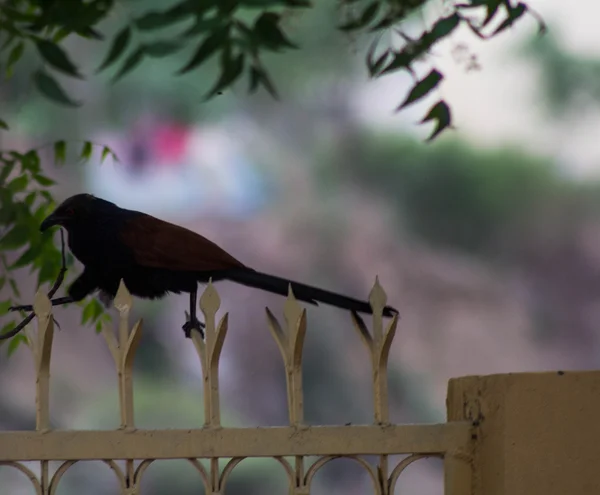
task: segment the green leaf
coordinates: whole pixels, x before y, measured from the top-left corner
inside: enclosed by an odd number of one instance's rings
[[[99,72],[105,69],[116,61],[126,49],[130,41],[131,37],[131,28],[127,26],[121,30],[115,37],[104,60],[95,72]]]
[[[375,77],[381,69],[387,60],[390,53],[387,49],[385,52],[381,54],[375,62],[369,67],[370,75],[371,77]]]
[[[424,97],[436,87],[442,81],[444,76],[434,68],[428,75],[417,83],[412,89],[404,101],[396,108],[396,112],[399,111],[412,103]]]
[[[507,0],[471,0],[470,4],[457,4],[455,8],[462,9],[469,9],[474,8],[485,7],[487,12],[486,11],[486,16],[480,27],[485,27],[492,21],[499,9],[499,7]],[[478,35],[482,37],[477,28],[470,23],[469,23],[471,27]]]
[[[10,2],[4,2],[4,5],[2,5],[2,12],[7,18],[17,22],[34,22],[38,20],[38,18],[35,14],[31,13],[26,13],[16,9],[6,4]]]
[[[412,72],[411,65],[417,59],[425,54],[435,44],[451,33],[460,23],[461,17],[456,13],[439,20],[435,23],[431,31],[425,32],[418,40],[412,40],[398,52],[393,52],[394,56],[390,63],[377,75],[379,76],[402,69],[406,69]]]
[[[54,161],[56,165],[61,165],[65,163],[66,159],[66,141],[60,140],[55,142],[53,146],[54,150]]]
[[[85,141],[82,147],[82,149],[80,155],[80,160],[84,161],[88,161],[91,159],[93,148],[93,144],[89,141]]]
[[[191,12],[181,9],[172,8],[166,11],[160,12],[150,12],[135,20],[136,27],[141,30],[152,30],[164,28],[181,21],[189,18]]]
[[[19,34],[17,30],[17,33],[12,33],[8,35],[4,41],[0,46],[0,52],[4,51],[5,49],[9,47],[16,38],[17,34]],[[9,31],[8,29],[7,32]]]
[[[279,98],[278,94],[276,89],[265,70],[260,67],[256,66],[252,66],[250,70],[250,82],[249,93],[252,93],[256,91],[259,85],[262,85],[265,89],[274,99],[278,100]]]
[[[88,39],[94,39],[100,41],[104,41],[105,37],[102,33],[96,30],[89,26],[83,28],[76,31],[77,34],[82,37]]]
[[[35,201],[37,194],[37,193],[38,192],[34,191],[30,193],[25,197],[24,203],[30,208],[32,207]]]
[[[529,9],[524,3],[520,2],[514,7],[510,7],[510,3],[506,2],[506,7],[508,11],[508,16],[496,29],[492,34],[493,37],[509,27]]]
[[[220,93],[232,84],[239,78],[243,71],[245,57],[243,53],[239,53],[234,59],[227,55],[222,56],[221,69],[221,73],[217,82],[204,98],[205,101]],[[224,53],[228,53],[227,49]]]
[[[0,129],[7,130],[9,130],[9,126],[7,124],[4,120],[0,119]]]
[[[81,324],[83,325],[89,321],[94,322],[101,316],[104,311],[102,304],[96,299],[92,299],[89,303],[86,304],[82,312],[82,317]]]
[[[53,282],[57,275],[59,270],[54,263],[43,263],[38,273],[38,278],[37,282],[38,286],[39,286],[45,282]]]
[[[184,67],[177,72],[178,76],[190,71],[200,65],[209,58],[216,53],[217,50],[226,44],[229,32],[229,24],[207,37],[201,42],[193,56]]]
[[[6,77],[9,78],[12,76],[15,65],[23,55],[25,46],[23,41],[21,41],[13,47],[9,54],[6,64]]]
[[[26,344],[28,343],[27,337],[23,334],[18,334],[12,338],[9,343],[7,349],[7,355],[10,357],[18,348],[21,343]],[[3,328],[2,333],[7,332],[15,328],[14,322],[10,322],[14,324],[12,324],[12,328],[9,328],[8,325]]]
[[[492,3],[488,2],[487,12],[486,17],[482,23],[482,27],[486,27],[494,18],[499,9],[500,3],[504,0],[492,0]]]
[[[311,3],[307,0],[238,0],[238,4],[243,7],[252,8],[258,8],[262,9],[279,6],[290,7],[310,7]]]
[[[2,185],[8,177],[13,170],[15,166],[15,161],[11,161],[7,162],[4,162],[3,168],[0,171],[0,185]]]
[[[451,115],[450,108],[444,100],[440,100],[429,110],[428,114],[424,117],[420,123],[422,124],[429,121],[435,121],[436,125],[432,134],[428,137],[427,141],[431,141],[441,133],[445,129],[451,126]]]
[[[144,47],[140,46],[136,51],[129,55],[115,76],[112,78],[111,83],[115,83],[125,75],[135,68],[135,67],[141,63],[145,54]]]
[[[57,81],[51,76],[40,69],[36,71],[33,75],[34,82],[38,90],[42,95],[55,102],[67,106],[77,107],[81,105],[81,103],[71,99]]]
[[[46,200],[47,204],[53,204],[54,202],[52,195],[47,191],[43,190],[39,192],[44,198]]]
[[[393,6],[389,6],[388,10],[384,16],[374,25],[370,27],[368,31],[372,33],[385,29],[386,29],[402,20],[406,17],[406,11],[397,9]]]
[[[29,182],[28,176],[24,175],[15,178],[10,182],[8,183],[7,188],[13,195],[17,193],[25,190]]]
[[[374,55],[377,48],[379,41],[378,37],[371,45],[367,53],[366,58],[366,63],[369,71],[370,77],[374,77],[382,68],[390,53],[390,51],[386,50],[374,61]]]
[[[36,150],[29,150],[26,154],[22,156],[21,160],[23,168],[33,173],[38,173],[41,169],[41,163],[39,155]]]
[[[436,22],[430,32],[426,36],[431,37],[431,44],[435,43],[448,35],[459,25],[461,18],[457,12],[447,17],[441,19]]]
[[[408,50],[405,49],[399,52],[394,52],[393,58],[390,62],[378,75],[379,76],[402,69],[407,69],[410,67],[410,63],[413,61],[414,57]]]
[[[27,243],[29,239],[30,230],[29,226],[21,223],[16,225],[6,234],[0,239],[0,249],[5,250],[13,250],[21,247]]]
[[[22,161],[23,160],[25,155],[21,153],[19,153],[13,150],[12,149],[9,153],[14,159],[18,161]]]
[[[4,315],[4,314],[8,312],[9,308],[12,306],[12,302],[9,300],[3,300],[5,301],[0,301],[0,314]]]
[[[9,268],[13,269],[19,268],[28,265],[39,257],[42,252],[42,244],[34,244],[29,247]]]
[[[9,284],[13,292],[17,298],[20,298],[21,297],[20,292],[15,280],[11,278],[9,280]]]
[[[56,44],[47,40],[37,40],[36,45],[38,50],[43,59],[50,65],[56,69],[70,76],[83,79],[77,68],[62,49]]]
[[[223,27],[224,23],[224,18],[217,16],[209,18],[198,18],[193,26],[192,26],[179,36],[185,39],[199,35],[204,33],[208,31],[216,31],[219,27]]]
[[[290,41],[279,27],[280,15],[272,12],[265,12],[259,16],[254,25],[253,30],[256,35],[263,46],[275,51],[282,47],[297,48],[299,47]]]
[[[101,159],[101,163],[103,163],[105,159],[109,156],[111,156],[114,161],[118,161],[117,157],[113,151],[107,146],[104,146],[102,152]]]
[[[49,187],[56,184],[56,181],[53,180],[41,174],[37,174],[33,175],[34,180],[39,184],[45,187]]]
[[[170,55],[180,50],[184,46],[180,43],[175,41],[169,41],[161,40],[163,41],[158,41],[144,45],[144,50],[146,54],[152,57],[162,57]]]
[[[376,16],[378,11],[381,4],[380,0],[375,0],[365,7],[361,15],[357,18],[353,19],[349,21],[345,24],[337,27],[340,31],[351,31],[360,29],[368,25]]]
[[[238,0],[219,0],[216,4],[218,12],[221,16],[226,17],[231,17],[233,13],[239,5],[238,4]]]

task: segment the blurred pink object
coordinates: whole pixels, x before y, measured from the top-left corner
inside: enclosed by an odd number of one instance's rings
[[[184,158],[187,147],[187,143],[190,132],[189,128],[178,123],[170,122],[171,123],[159,124],[153,131],[153,135],[150,140],[152,142],[155,160],[157,165],[164,166],[180,166]]]

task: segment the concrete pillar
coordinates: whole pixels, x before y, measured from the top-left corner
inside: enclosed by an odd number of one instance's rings
[[[520,373],[486,376],[473,376],[453,379],[449,381],[447,403],[448,421],[472,420],[476,427],[473,434],[475,442],[472,463],[472,495],[600,495],[600,371],[577,372]]]

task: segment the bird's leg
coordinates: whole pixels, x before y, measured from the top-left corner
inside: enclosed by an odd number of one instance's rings
[[[74,299],[69,296],[65,296],[63,297],[55,298],[50,301],[53,306],[63,305],[68,303],[75,302]],[[9,307],[9,311],[33,311],[33,305],[22,305],[20,306],[13,306]]]
[[[61,242],[61,252],[62,264],[57,278],[47,295],[47,297],[51,299],[63,283],[65,274],[67,270],[66,263],[65,246],[63,229],[60,230]],[[30,314],[11,330],[0,335],[0,340],[6,340],[15,336],[32,321],[35,315],[32,308]],[[54,317],[54,321],[60,330],[60,326]]]
[[[199,333],[204,340],[204,332],[205,324],[199,321],[196,315],[196,310],[197,290],[193,290],[190,294],[190,316],[188,321],[184,324],[182,328],[184,332],[186,338],[191,338],[191,330],[196,329]]]

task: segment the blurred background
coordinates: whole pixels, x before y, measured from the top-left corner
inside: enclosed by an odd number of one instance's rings
[[[492,41],[482,42],[463,31],[435,48],[432,61],[447,75],[438,94],[398,114],[393,112],[412,82],[399,75],[368,83],[364,59],[367,41],[350,39],[336,32],[334,2],[318,2],[315,11],[287,20],[301,51],[266,60],[282,98],[279,103],[262,93],[248,98],[244,84],[206,104],[201,97],[217,75],[214,65],[182,77],[171,76],[190,54],[148,60],[114,87],[98,76],[83,84],[64,79],[64,84],[87,104],[76,110],[63,110],[31,90],[26,75],[36,62],[26,58],[21,71],[0,89],[3,114],[12,130],[2,134],[1,148],[25,150],[57,139],[93,141],[113,148],[121,162],[78,164],[75,158],[59,169],[47,158],[44,173],[58,181],[56,199],[85,191],[185,226],[212,239],[241,260],[258,269],[366,299],[376,276],[402,317],[389,362],[391,421],[396,422],[444,422],[447,379],[470,374],[593,368],[600,367],[600,152],[596,134],[600,125],[600,32],[592,21],[600,11],[597,1],[529,0],[549,25],[549,34],[538,39],[534,19],[526,19]],[[221,313],[229,312],[230,329],[221,359],[222,407],[225,426],[282,425],[287,423],[285,380],[281,358],[266,324],[265,305],[282,318],[283,298],[220,282]],[[140,428],[197,427],[203,422],[201,370],[195,351],[181,330],[188,301],[186,295],[150,303],[136,300],[134,318],[144,317],[143,337],[135,365],[135,421]],[[327,307],[310,308],[304,361],[305,417],[309,424],[369,423],[372,419],[369,357],[347,314]],[[55,428],[110,429],[119,426],[115,365],[101,335],[80,324],[80,308],[67,306],[55,312],[63,330],[56,332],[52,366],[51,413]],[[0,364],[0,430],[17,430],[35,427],[35,377],[29,350],[22,346],[9,360],[3,349]],[[287,493],[284,472],[274,460],[244,460],[230,478],[227,494]],[[203,493],[199,477],[185,461],[153,463],[143,480],[144,495]],[[372,494],[367,476],[351,461],[339,460],[327,465],[316,477],[313,494]],[[59,494],[105,494],[115,492],[118,484],[102,463],[81,463],[70,469],[61,482]],[[430,460],[416,462],[400,477],[397,492],[442,495],[442,462]],[[431,129],[416,124],[440,94],[452,105],[455,127],[431,144],[423,143]],[[0,471],[0,494],[33,494],[25,475],[4,467]],[[88,75],[104,55],[97,44],[80,41],[70,49]],[[163,0],[124,2],[120,15],[133,16],[138,8],[164,7]],[[416,29],[438,17],[440,6],[435,6],[414,21]],[[25,269],[20,277],[23,294],[33,296],[35,288]],[[108,35],[120,26],[115,18],[101,30]]]

